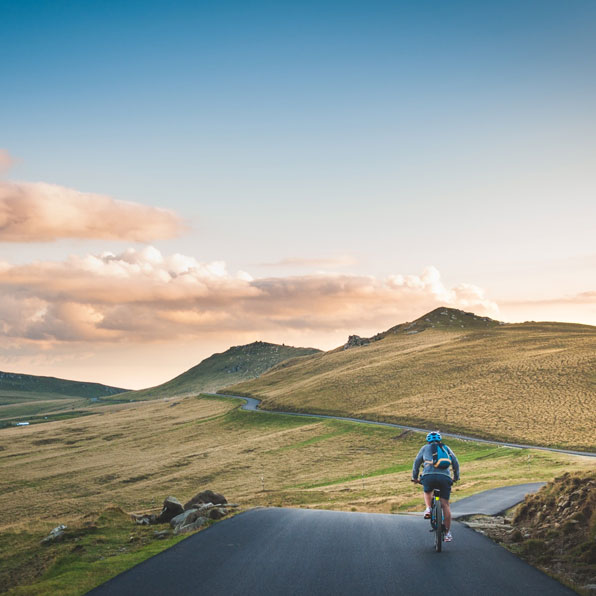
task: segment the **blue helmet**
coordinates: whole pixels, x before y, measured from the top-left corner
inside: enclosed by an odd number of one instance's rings
[[[440,442],[442,439],[441,435],[438,431],[435,431],[428,433],[426,439],[428,443],[436,441]]]

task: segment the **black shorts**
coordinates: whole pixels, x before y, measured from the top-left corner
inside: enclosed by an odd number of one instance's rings
[[[440,489],[440,496],[448,501],[450,499],[451,487],[453,483],[452,479],[448,476],[444,474],[426,474],[421,477],[421,479],[423,486],[424,492],[428,493],[433,491],[434,488]]]

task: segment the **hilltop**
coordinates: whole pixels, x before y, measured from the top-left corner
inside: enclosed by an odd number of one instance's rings
[[[458,431],[474,436],[596,451],[593,430],[596,426],[596,327],[563,323],[537,323],[507,324],[451,308],[439,308],[411,322],[401,324],[370,338],[350,337],[348,342],[335,350],[280,364],[257,379],[226,387],[222,392],[252,396],[263,400],[263,408],[343,415]]]
[[[300,348],[257,341],[250,344],[232,347],[222,353],[214,354],[180,375],[160,385],[142,390],[129,392],[120,397],[124,399],[139,400],[155,399],[163,397],[194,395],[203,392],[213,392],[227,385],[253,379],[270,369],[281,362],[307,355],[319,353],[321,351],[313,348]]]
[[[87,406],[91,402],[111,397],[128,390],[98,383],[74,381],[54,377],[40,376],[0,371],[0,426],[21,420],[34,420],[40,417],[63,415],[67,413],[71,415],[79,413],[78,409]]]

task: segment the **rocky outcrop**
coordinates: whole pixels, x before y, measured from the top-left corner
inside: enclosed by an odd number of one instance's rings
[[[530,563],[552,575],[556,575],[575,587],[581,593],[592,593],[590,586],[596,584],[596,493],[596,472],[565,474],[548,483],[535,494],[526,496],[525,501],[516,508],[512,516],[493,520],[475,520],[467,523],[507,547]]]
[[[343,347],[344,350],[349,349],[355,347],[364,346],[370,344],[371,340],[367,338],[363,338],[357,335],[350,335],[347,342]]]
[[[205,504],[209,503],[217,505],[225,505],[227,502],[227,500],[222,494],[216,493],[210,490],[206,490],[197,494],[184,505],[184,511],[195,507],[201,504]]]
[[[165,499],[162,510],[159,515],[152,514],[130,515],[134,522],[140,525],[148,525],[169,523],[175,535],[186,533],[199,529],[208,524],[210,520],[218,520],[228,515],[229,509],[236,508],[236,504],[228,504],[227,500],[223,495],[210,490],[205,490],[197,494],[183,506],[177,498],[170,496]],[[168,535],[170,531],[161,531],[155,533],[156,538],[162,538]]]

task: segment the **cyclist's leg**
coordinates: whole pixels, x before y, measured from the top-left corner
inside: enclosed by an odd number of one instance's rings
[[[451,521],[451,514],[449,502],[448,500],[441,497],[440,501],[443,509],[444,524],[446,531],[450,531]]]

